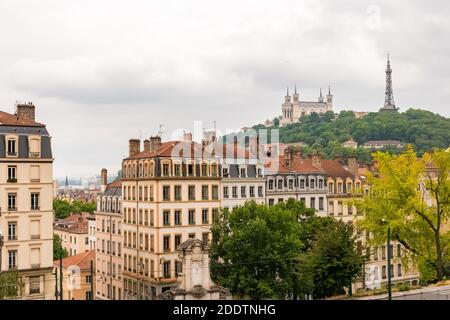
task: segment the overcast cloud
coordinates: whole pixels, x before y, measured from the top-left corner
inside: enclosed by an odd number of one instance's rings
[[[55,160],[55,177],[80,177],[98,173],[103,166],[113,171],[119,170],[122,157],[128,153],[128,138],[156,134],[160,124],[164,124],[164,139],[168,139],[175,128],[193,129],[194,120],[201,120],[210,128],[214,119],[221,130],[256,124],[279,115],[286,86],[296,83],[302,100],[315,100],[321,87],[325,89],[331,83],[337,111],[344,109],[375,111],[384,103],[385,54],[390,51],[393,73],[395,103],[403,110],[415,106],[449,116],[450,76],[450,5],[448,1],[365,1],[359,0],[229,1],[142,1],[80,0],[76,1],[46,0],[36,1],[0,0],[0,109],[12,113],[15,101],[33,101],[37,107],[37,121],[45,122],[52,136]]]

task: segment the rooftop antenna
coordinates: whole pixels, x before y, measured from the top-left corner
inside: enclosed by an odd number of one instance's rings
[[[162,137],[163,132],[162,128],[165,126],[162,124],[160,124],[159,127],[158,136],[161,137]]]

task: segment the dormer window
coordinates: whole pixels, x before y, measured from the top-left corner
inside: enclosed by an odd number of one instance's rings
[[[217,166],[216,164],[212,164],[211,169],[211,175],[213,176],[217,176]]]
[[[16,157],[17,155],[17,140],[15,139],[8,139],[7,146],[7,155],[12,157]]]
[[[242,178],[247,176],[246,173],[246,169],[244,168],[240,168],[240,177]]]
[[[38,158],[41,156],[40,149],[40,138],[35,136],[31,137],[30,136],[28,142],[29,144],[29,157],[32,158]]]
[[[207,168],[207,164],[203,163],[201,166],[201,172],[202,176],[207,176],[207,170],[208,172]]]
[[[228,177],[229,175],[228,167],[224,167],[222,171],[223,173],[223,177]]]
[[[258,177],[262,177],[263,176],[262,171],[262,170],[263,169],[259,168],[258,167],[257,172]]]
[[[181,165],[179,164],[174,164],[174,175],[176,176],[180,176],[181,174]]]
[[[168,175],[169,177],[169,164],[167,163],[163,163],[163,176],[167,177]]]
[[[187,165],[188,176],[194,176],[194,164],[191,163]]]

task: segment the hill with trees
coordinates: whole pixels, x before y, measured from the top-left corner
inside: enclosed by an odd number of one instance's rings
[[[361,162],[370,162],[370,151],[361,147],[355,150],[342,147],[342,143],[351,138],[360,145],[371,140],[398,140],[405,144],[412,144],[420,157],[424,152],[439,148],[448,148],[450,144],[450,119],[428,111],[412,108],[402,113],[388,112],[378,112],[370,113],[358,119],[352,111],[342,111],[336,116],[332,111],[322,114],[313,113],[309,116],[304,116],[296,123],[281,127],[275,125],[267,129],[279,129],[280,143],[305,142],[308,146],[303,149],[304,153],[320,152],[325,158],[332,158],[337,155],[356,155]],[[252,129],[263,129],[265,125],[256,125]]]

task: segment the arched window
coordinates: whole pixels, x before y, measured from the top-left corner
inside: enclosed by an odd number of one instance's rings
[[[315,180],[314,179],[310,179],[310,188],[313,189],[315,188]]]
[[[305,187],[305,179],[300,179],[300,189],[304,189]]]
[[[283,189],[283,179],[279,179],[277,183],[278,185],[278,189]]]
[[[289,179],[288,186],[289,184],[289,189],[292,190],[293,188],[293,179]]]
[[[319,179],[318,182],[318,187],[319,189],[323,189],[323,179]]]
[[[274,180],[269,180],[268,185],[269,190],[273,190],[274,188]]]

